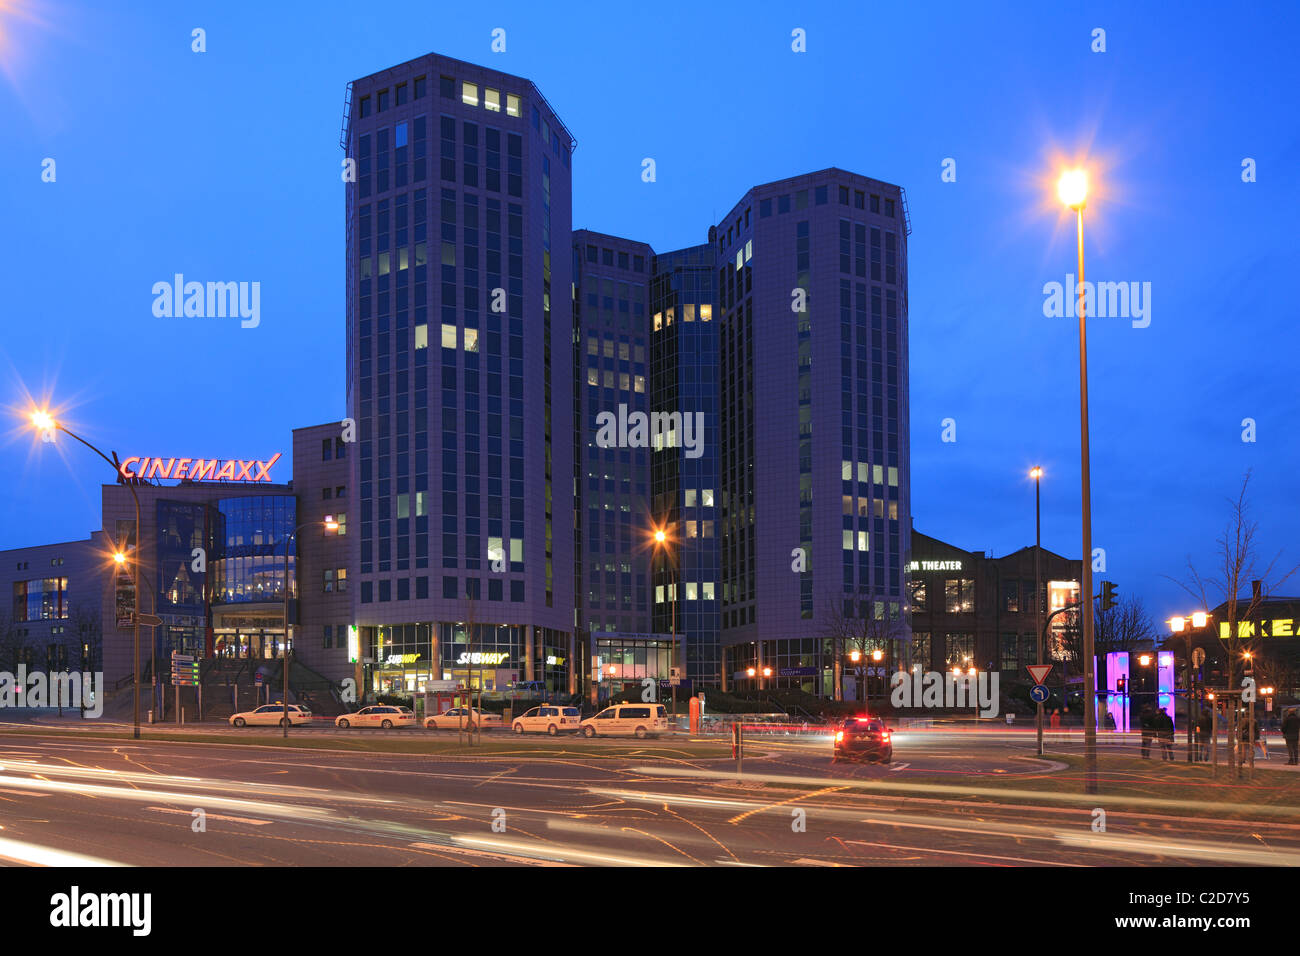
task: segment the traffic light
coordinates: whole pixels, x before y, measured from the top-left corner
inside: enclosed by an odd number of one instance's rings
[[[1102,590],[1101,597],[1101,610],[1106,611],[1115,607],[1117,603],[1115,595],[1117,590],[1116,586],[1113,582],[1103,581],[1101,583]]]

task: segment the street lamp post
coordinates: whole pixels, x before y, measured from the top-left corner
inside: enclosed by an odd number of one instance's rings
[[[1083,222],[1088,186],[1086,173],[1081,168],[1064,172],[1058,183],[1058,195],[1064,204],[1075,211],[1077,228],[1078,294],[1078,315],[1080,379],[1081,501],[1082,533],[1082,593],[1085,598],[1082,609],[1084,670],[1085,788],[1087,793],[1097,793],[1096,704],[1094,681],[1094,617],[1092,579],[1089,424]]]
[[[1041,593],[1042,588],[1041,577],[1041,529],[1040,484],[1043,471],[1041,467],[1036,466],[1029,472],[1035,483],[1035,516],[1036,534],[1035,557],[1035,590],[1034,594],[1035,612],[1035,625],[1037,640],[1037,664],[1041,666],[1044,662],[1044,638],[1041,625],[1042,602]],[[1043,728],[1044,722],[1044,704],[1040,700],[1037,704],[1036,721],[1037,743],[1037,752],[1039,756],[1044,755]]]
[[[668,545],[668,538],[662,527],[655,531],[653,536],[656,550],[663,549],[667,563],[671,569],[669,594],[671,607],[671,630],[672,640],[670,653],[671,669],[676,669],[680,673],[681,666],[678,653],[675,624],[676,620],[676,607],[679,596],[677,590],[678,585],[675,561],[667,557]],[[672,697],[672,713],[675,729],[676,705],[676,684],[672,683],[670,674],[670,689]]]
[[[290,627],[289,620],[289,540],[294,540],[301,529],[317,523],[310,521],[299,524],[285,536],[284,573],[283,590],[284,594],[283,605],[283,613],[284,631],[282,649],[282,673],[283,677],[282,702],[283,709],[282,724],[282,736],[287,740],[289,724],[288,704],[289,688],[289,631]],[[337,530],[338,524],[332,515],[326,515],[323,526],[327,530]]]
[[[133,739],[140,739],[140,623],[139,619],[140,589],[139,562],[142,549],[141,509],[139,499],[133,484],[128,480],[127,485],[134,500],[135,518],[134,532],[135,540],[135,553],[132,563],[132,581],[134,605],[132,611],[134,677],[133,700]],[[114,473],[120,475],[119,464],[99,449],[52,418],[46,411],[36,410],[30,414],[31,423],[41,432],[60,431],[77,441],[98,455],[113,469]],[[117,563],[124,563],[125,554],[119,550]]]
[[[1177,616],[1170,619],[1171,632],[1176,634],[1185,633],[1187,647],[1186,651],[1185,668],[1187,735],[1187,762],[1193,762],[1194,757],[1193,740],[1194,727],[1193,706],[1194,695],[1193,682],[1193,647],[1192,642],[1194,630],[1199,630],[1205,627],[1210,615],[1203,611],[1195,611],[1188,617]]]

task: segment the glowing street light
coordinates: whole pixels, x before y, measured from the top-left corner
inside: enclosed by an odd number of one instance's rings
[[[1209,616],[1207,612],[1201,611],[1197,611],[1192,614],[1192,624],[1194,628],[1199,629],[1204,628],[1207,624]]]
[[[135,539],[135,558],[131,561],[134,604],[132,616],[134,668],[133,709],[133,739],[140,739],[140,690],[139,609],[140,593],[139,558],[142,548],[141,513],[140,502],[133,483],[128,481],[127,486],[133,496],[135,511],[134,535]],[[95,453],[113,469],[115,475],[119,475],[119,463],[101,450],[62,425],[45,409],[33,408],[28,416],[33,427],[44,434],[61,431]],[[115,564],[121,565],[126,562],[126,555],[119,549],[114,555]]]
[[[1086,309],[1083,228],[1083,214],[1089,186],[1086,172],[1080,168],[1063,171],[1058,181],[1057,192],[1061,202],[1076,212],[1077,229],[1079,366],[1080,370],[1080,414],[1082,561],[1082,629],[1085,688],[1095,688],[1094,604],[1093,599],[1088,385],[1087,366]],[[1088,794],[1097,793],[1097,766],[1096,733],[1097,703],[1094,691],[1085,691],[1085,789]]]
[[[1088,189],[1088,181],[1086,171],[1079,169],[1071,169],[1063,172],[1058,181],[1057,188],[1058,195],[1063,204],[1078,211],[1085,206]]]

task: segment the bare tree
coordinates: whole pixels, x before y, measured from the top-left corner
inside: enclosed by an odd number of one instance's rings
[[[0,609],[0,669],[11,673],[16,673],[19,663],[23,660],[24,653],[29,647],[29,641],[22,635],[22,630],[13,621],[11,616]]]
[[[69,650],[69,663],[80,667],[82,648],[86,649],[86,658],[84,666],[91,672],[102,670],[102,627],[100,610],[93,605],[74,604],[69,610],[69,625],[77,645]]]
[[[1098,654],[1115,651],[1133,651],[1141,644],[1156,640],[1158,633],[1155,624],[1147,613],[1141,598],[1134,596],[1119,599],[1115,607],[1102,611],[1100,599],[1096,601],[1094,610],[1095,644]]]
[[[1246,471],[1237,500],[1229,499],[1230,509],[1228,521],[1217,543],[1217,568],[1213,573],[1201,574],[1189,556],[1187,560],[1188,577],[1183,580],[1174,579],[1206,612],[1221,604],[1226,605],[1227,620],[1218,622],[1218,635],[1227,655],[1228,688],[1237,687],[1238,669],[1243,650],[1250,642],[1250,634],[1241,634],[1240,623],[1254,620],[1259,607],[1300,569],[1299,564],[1283,572],[1279,567],[1280,551],[1265,563],[1257,554],[1258,524],[1249,517],[1248,493],[1251,471]],[[1242,590],[1250,587],[1249,598],[1242,598]]]
[[[844,598],[833,594],[828,597],[823,633],[833,641],[837,691],[842,687],[841,672],[845,658],[855,650],[862,655],[864,667],[872,664],[867,658],[872,650],[879,649],[885,652],[886,658],[898,663],[898,656],[893,649],[893,644],[907,635],[901,619],[873,613],[850,614],[845,612]],[[864,601],[859,610],[865,612],[868,604]]]

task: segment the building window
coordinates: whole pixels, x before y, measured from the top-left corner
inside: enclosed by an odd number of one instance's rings
[[[484,105],[487,110],[495,112],[500,112],[501,108],[500,95],[500,91],[489,88],[485,88],[484,93]]]
[[[332,455],[332,439],[322,439],[322,460],[327,461],[331,459]]]
[[[1016,613],[1020,611],[1019,594],[1019,586],[1018,581],[1013,580],[1002,582],[1002,594],[1003,612]]]
[[[910,597],[910,601],[913,612],[923,612],[927,611],[927,591],[925,579],[913,579],[908,582]]]
[[[974,581],[969,579],[945,579],[945,612],[950,613],[966,613],[974,610]]]
[[[479,106],[479,96],[477,84],[464,81],[462,83],[462,102],[467,105]]]
[[[333,639],[333,625],[325,625],[323,629],[324,638],[323,645],[324,648],[329,649],[332,647]]]
[[[1000,660],[1000,669],[1005,671],[1009,670],[1014,671],[1020,668],[1019,653],[1019,638],[1017,634],[1002,634],[1000,642],[1001,647]]]
[[[323,591],[329,593],[335,592],[335,569],[324,569],[323,574]]]
[[[449,99],[454,99],[455,93],[455,83],[454,78],[447,76],[440,76],[440,96]]]
[[[518,117],[521,115],[520,108],[520,100],[518,96],[511,94],[506,94],[506,111],[509,116]]]
[[[420,99],[426,95],[427,89],[427,77],[420,76],[414,80],[414,99]]]

